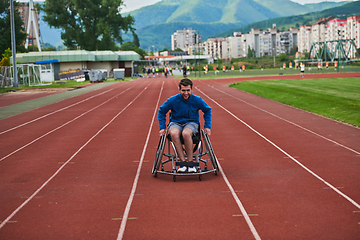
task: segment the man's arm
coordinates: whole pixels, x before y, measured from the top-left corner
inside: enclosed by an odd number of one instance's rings
[[[169,98],[167,101],[165,101],[163,105],[161,105],[158,111],[158,113],[159,129],[160,129],[159,134],[162,135],[165,133],[166,125],[166,115],[168,111],[169,111],[171,107],[171,102]]]

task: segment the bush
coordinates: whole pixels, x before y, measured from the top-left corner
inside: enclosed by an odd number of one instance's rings
[[[3,57],[3,58],[0,63],[0,66],[10,66],[10,59],[6,57]]]

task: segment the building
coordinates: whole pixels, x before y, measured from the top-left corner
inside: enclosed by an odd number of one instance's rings
[[[315,23],[311,25],[306,25],[300,26],[298,44],[299,48],[298,50],[300,53],[309,52],[311,47],[313,43],[323,41],[328,41],[327,45],[330,50],[334,53],[337,44],[334,40],[345,39],[353,39],[355,44],[356,48],[360,48],[360,44],[359,40],[360,36],[360,16],[353,16],[346,19],[335,19],[331,17],[320,19]],[[354,48],[351,48],[350,43],[351,42],[347,42],[346,48],[350,51],[352,57],[356,56],[355,55]]]
[[[134,72],[133,62],[140,60],[140,55],[132,51],[96,51],[76,50],[74,51],[52,51],[40,52],[18,53],[16,55],[16,60],[22,64],[49,63],[53,64],[52,68],[54,69],[54,79],[59,81],[59,73],[61,72],[78,69],[78,70],[95,69],[99,69],[106,70],[109,77],[111,77],[114,69],[121,68],[125,68],[125,77],[130,77]]]
[[[291,29],[287,31],[281,31],[277,30],[274,24],[273,28],[269,28],[265,31],[258,29],[253,29],[247,34],[242,34],[242,55],[247,57],[249,49],[254,50],[254,57],[270,56],[274,56],[278,55],[282,53],[289,53],[293,47],[297,46],[298,42],[298,29]]]
[[[233,58],[237,58],[242,57],[241,40],[241,33],[234,33],[234,36],[225,38],[227,39],[223,43],[222,54],[222,58],[229,59]]]
[[[311,25],[301,25],[298,34],[299,35],[298,40],[298,52],[303,53],[308,52],[310,49],[312,41],[311,34]]]
[[[227,40],[223,37],[219,38],[212,38],[206,39],[208,40],[204,42],[204,50],[206,55],[210,55],[211,56],[215,59],[222,59],[223,57],[223,46]]]
[[[201,43],[201,36],[197,36],[196,30],[187,29],[189,30],[178,30],[173,34],[171,36],[171,49],[174,50],[178,48],[182,49],[184,51],[188,52],[190,46],[196,45],[199,43]]]

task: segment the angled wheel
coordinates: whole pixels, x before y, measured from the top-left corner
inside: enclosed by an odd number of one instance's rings
[[[166,130],[165,134],[160,137],[156,153],[152,170],[152,174],[153,173],[155,177],[157,173],[157,170],[159,169],[159,165],[160,165],[164,150],[165,143],[166,141],[166,136],[167,132]]]
[[[213,167],[216,171],[215,172],[216,175],[219,170],[218,165],[218,163],[212,147],[209,136],[202,130],[201,131],[204,142],[205,147],[208,154]]]

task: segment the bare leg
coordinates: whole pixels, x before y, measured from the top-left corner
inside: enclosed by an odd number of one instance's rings
[[[185,161],[185,158],[183,150],[182,145],[180,138],[180,130],[176,128],[172,128],[170,131],[170,134],[172,141],[173,142],[177,153],[181,161]]]
[[[189,128],[185,128],[182,133],[183,138],[184,140],[185,150],[187,154],[188,160],[188,161],[192,161],[193,159],[193,142],[192,137],[193,133],[191,129]]]

